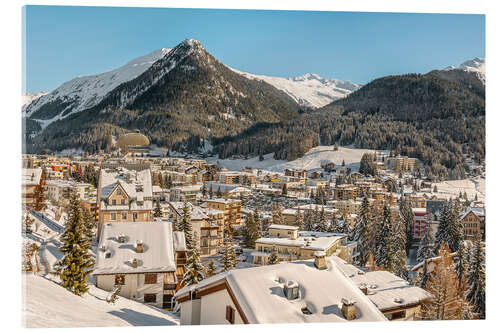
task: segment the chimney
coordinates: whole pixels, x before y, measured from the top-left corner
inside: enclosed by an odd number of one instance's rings
[[[142,240],[138,240],[136,243],[136,252],[139,253],[143,253],[144,251],[143,245],[143,241]]]
[[[323,251],[315,251],[313,255],[314,255],[314,264],[317,269],[322,270],[326,269],[327,268],[326,263],[325,256],[326,258],[326,253]]]
[[[138,266],[138,261],[135,257],[132,261],[132,266],[133,268],[137,268]]]
[[[342,306],[341,311],[344,317],[348,320],[352,320],[356,318],[355,307],[355,301],[349,299],[343,298],[342,299]]]
[[[359,287],[360,289],[363,293],[363,294],[367,295],[368,291],[368,288],[366,284],[362,283]]]
[[[299,296],[299,286],[297,282],[290,280],[284,285],[284,289],[283,290],[286,298],[289,300],[297,299]]]

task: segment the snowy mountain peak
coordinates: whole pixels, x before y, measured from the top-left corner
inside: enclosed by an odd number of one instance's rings
[[[457,69],[469,72],[477,73],[478,78],[483,82],[484,85],[486,78],[485,58],[476,57],[475,59],[465,61],[461,65],[457,67],[453,66],[449,66],[443,69],[446,70],[452,70]]]
[[[300,76],[287,78],[251,74],[228,67],[232,70],[248,78],[263,81],[286,93],[299,104],[306,107],[319,108],[346,96],[352,92],[360,88],[362,86],[347,81],[343,81],[336,79],[325,79],[318,75],[313,73],[308,73]]]

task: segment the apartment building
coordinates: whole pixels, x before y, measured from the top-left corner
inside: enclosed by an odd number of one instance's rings
[[[241,223],[241,208],[242,204],[241,200],[235,199],[226,199],[220,198],[218,199],[207,199],[204,204],[203,207],[220,211],[224,211],[224,233],[228,232],[233,232],[235,226],[239,226]]]

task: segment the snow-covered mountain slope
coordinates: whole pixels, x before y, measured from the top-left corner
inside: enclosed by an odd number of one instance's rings
[[[53,91],[37,99],[26,108],[26,115],[32,119],[39,120],[43,128],[52,122],[56,120],[64,118],[71,114],[93,107],[102,100],[105,95],[121,84],[129,81],[135,78],[151,67],[152,64],[167,54],[171,50],[163,48],[146,55],[132,60],[123,66],[106,73],[78,77],[63,84]]]
[[[97,288],[93,285],[89,285],[89,292],[81,297],[73,294],[49,279],[31,274],[23,274],[23,305],[22,310],[23,326],[30,328],[37,328],[46,327],[51,328],[62,327],[66,328],[75,327],[133,326],[154,326],[179,325],[179,319],[170,312],[128,299],[119,297],[115,304],[109,304],[104,300],[109,293]]]
[[[308,73],[297,77],[286,78],[252,74],[229,68],[237,73],[251,79],[261,80],[285,92],[299,104],[307,107],[318,108],[328,104],[335,100],[339,99],[360,88],[360,85],[346,81],[334,79],[325,79],[315,74]]]
[[[27,93],[22,95],[22,112],[24,113],[28,105],[29,105],[35,100],[49,93],[47,92],[41,92],[39,93],[33,93],[35,94]]]
[[[457,67],[451,66],[446,67],[445,70],[449,70],[458,69],[463,70],[469,72],[473,72],[477,73],[479,79],[485,84],[486,76],[486,71],[485,58],[481,58],[477,57],[473,59],[465,61],[461,65]]]

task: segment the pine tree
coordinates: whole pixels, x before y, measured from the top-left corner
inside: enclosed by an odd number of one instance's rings
[[[295,217],[295,226],[296,226],[300,229],[298,230],[303,230],[304,220],[302,213],[299,206],[299,208],[297,210]]]
[[[423,234],[419,244],[419,247],[417,251],[417,262],[421,262],[434,256],[434,241],[431,228],[430,223],[427,222],[424,228]]]
[[[279,261],[277,250],[275,246],[273,246],[272,250],[268,258],[267,263],[269,265],[273,265],[278,263]]]
[[[188,257],[186,267],[186,271],[181,282],[181,286],[184,286],[196,284],[204,279],[204,268],[201,262],[196,240],[197,239],[193,239],[192,247],[188,249]]]
[[[190,212],[189,207],[187,202],[184,202],[183,212],[182,216],[182,220],[179,223],[178,230],[184,232],[185,237],[186,247],[189,251],[193,246],[193,241],[192,230]]]
[[[314,231],[314,222],[312,214],[310,209],[307,209],[304,214],[304,221],[303,230],[306,231]]]
[[[316,230],[320,232],[326,232],[328,228],[328,225],[324,208],[324,206],[322,206],[322,208],[319,214],[318,223],[316,227]]]
[[[378,266],[383,266],[387,270],[392,271],[393,267],[392,268],[393,259],[395,259],[390,256],[392,255],[391,242],[392,223],[391,214],[388,206],[384,205],[383,213],[383,217],[376,236],[375,261]]]
[[[34,220],[30,217],[29,210],[27,210],[25,216],[23,220],[23,233],[31,234],[32,232],[32,226],[34,222]]]
[[[414,220],[414,216],[410,201],[403,198],[400,204],[400,215],[401,215],[403,219],[405,224],[406,240],[407,240],[405,246],[406,252],[408,255],[410,249],[413,237],[412,229],[413,229]]]
[[[160,200],[158,199],[156,200],[155,201],[155,208],[153,214],[154,217],[159,218],[163,216],[160,203]]]
[[[406,279],[408,272],[406,265],[406,235],[405,224],[399,215],[392,222],[393,228],[392,226],[393,231],[390,238],[391,246],[391,256],[393,259],[392,268],[392,272],[397,275],[401,277]]]
[[[287,184],[285,183],[283,183],[282,190],[282,196],[287,196],[288,194],[287,188]]]
[[[216,274],[217,274],[217,268],[216,268],[214,260],[212,258],[209,263],[207,268],[206,271],[205,277],[208,278]]]
[[[65,229],[60,238],[63,244],[59,249],[62,253],[63,257],[59,263],[60,271],[59,275],[62,282],[62,286],[77,295],[82,295],[87,292],[88,288],[87,283],[87,277],[92,271],[91,267],[93,266],[94,262],[89,252],[91,247],[91,243],[84,233],[85,229],[82,218],[79,201],[77,195],[73,193],[70,198],[68,219],[65,224]]]
[[[461,210],[459,201],[457,200],[450,204],[450,237],[450,244],[449,246],[452,252],[458,251],[460,244],[463,240],[463,227],[461,221],[460,210]]]
[[[95,234],[96,223],[94,218],[88,209],[81,207],[83,224],[84,226],[84,234],[91,242]]]
[[[372,243],[371,239],[372,239],[371,229],[372,223],[371,209],[370,204],[367,197],[365,196],[362,202],[360,212],[356,221],[353,233],[352,240],[357,241],[357,248],[359,253],[356,264],[364,268],[367,263],[369,254],[373,252]]]
[[[459,248],[457,252],[457,261],[455,266],[456,270],[456,272],[459,284],[459,289],[463,291],[465,288],[467,284],[467,274],[469,266],[469,259],[465,242],[461,242],[459,246]]]
[[[205,198],[207,193],[206,184],[204,181],[202,189],[202,194],[203,198]]]
[[[217,190],[216,195],[217,198],[221,198],[222,196],[222,194],[220,186],[219,186]]]
[[[439,247],[441,243],[445,243],[449,248],[451,243],[451,237],[452,231],[451,233],[452,225],[451,227],[450,204],[446,202],[443,208],[440,213],[439,219],[439,223],[435,238],[435,253]]]
[[[213,186],[214,185],[210,184],[209,193],[209,198],[212,199],[214,194],[213,191]]]
[[[474,308],[474,312],[478,314],[480,319],[485,319],[485,269],[484,262],[485,258],[482,245],[481,239],[477,238],[474,245],[472,259],[467,277],[468,287],[467,299]]]
[[[224,248],[223,255],[221,259],[221,263],[223,267],[223,271],[228,271],[236,267],[237,263],[237,254],[236,256],[233,240],[231,235],[229,235],[226,240],[224,244]]]

